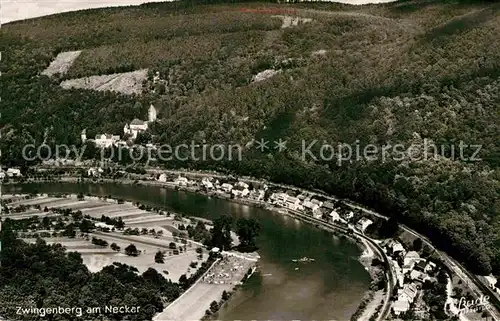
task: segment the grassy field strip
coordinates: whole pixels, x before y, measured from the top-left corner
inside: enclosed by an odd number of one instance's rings
[[[77,204],[75,203],[79,202],[78,200],[71,198],[62,198],[64,199],[60,199],[56,200],[49,204],[46,204],[47,207],[56,207],[64,205]]]
[[[112,233],[92,233],[98,235],[97,237],[106,239],[107,238],[120,239],[125,241],[134,242],[138,242],[150,246],[164,248],[168,248],[169,244],[173,240],[169,239],[164,239],[164,237],[158,239],[147,236],[126,235],[126,236],[110,232]],[[179,242],[174,242],[180,245],[182,244]],[[188,252],[190,249],[188,247]]]
[[[101,248],[103,249],[95,248],[79,248],[77,249],[66,249],[69,251],[75,251],[81,253],[82,255],[85,254],[113,254],[117,253],[108,248]]]
[[[27,205],[38,205],[42,207],[47,206],[49,207],[54,205],[51,204],[57,204],[61,202],[63,202],[67,199],[55,198],[47,198],[43,200],[35,200],[31,202],[23,203]]]
[[[126,219],[131,219],[135,216],[139,217],[143,217],[146,215],[154,215],[152,214],[142,210],[132,209],[133,210],[128,210],[124,212],[115,212],[108,215],[107,216],[115,218],[120,217],[121,217],[125,220]],[[143,216],[138,216],[141,215]]]
[[[40,212],[36,212],[34,213],[30,213],[26,214],[24,213],[16,214],[12,214],[6,215],[6,219],[8,217],[12,219],[21,219],[30,218],[34,216],[43,217],[55,217],[60,215],[61,214],[52,213]]]
[[[98,218],[102,216],[103,215],[110,217],[115,217],[127,215],[122,211],[118,210],[114,210],[111,215],[106,209],[99,209],[91,208],[84,212],[82,211],[84,215],[88,215],[92,217],[96,217]],[[132,213],[134,214],[138,214],[143,210],[137,210],[137,209]]]
[[[17,213],[13,213],[7,214],[5,215],[14,216],[19,215],[23,215],[36,214],[41,212],[40,210],[36,209],[29,209],[29,210]]]
[[[27,199],[26,199],[22,197],[12,197],[16,200],[9,203],[9,207],[15,206],[29,201],[32,200],[45,199],[48,197],[46,196],[36,196],[38,197]],[[2,199],[4,198],[2,194]]]
[[[94,201],[80,201],[70,206],[74,210],[84,209],[88,209],[102,206],[102,203],[98,203]],[[66,206],[64,207],[69,207],[67,206]]]
[[[127,212],[121,213],[116,213],[113,215],[108,215],[106,216],[113,217],[122,217],[124,221],[131,220],[137,218],[141,218],[147,216],[153,216],[154,214],[146,212],[146,211],[136,209],[128,213]]]
[[[154,221],[145,221],[139,222],[125,223],[131,226],[154,227],[160,227],[164,225],[164,224],[168,224],[171,222],[167,220],[156,220]]]
[[[40,196],[42,197],[37,197],[32,199],[22,200],[15,202],[9,204],[9,207],[13,207],[19,205],[35,205],[53,201],[57,200],[60,198],[55,198],[44,196]]]
[[[129,211],[133,211],[136,213],[141,210],[136,209],[138,208],[124,209],[116,208],[112,208],[106,209],[108,208],[100,209],[100,210],[93,208],[88,208],[90,209],[86,209],[82,210],[83,213],[92,216],[94,216],[98,214],[101,215],[105,215],[111,217],[122,216],[124,212],[125,213]]]
[[[166,220],[165,217],[158,215],[159,216],[153,215],[145,215],[141,217],[131,218],[125,217],[124,221],[129,224],[134,224],[144,222],[148,222],[165,221],[169,221],[171,222],[173,220]]]
[[[97,211],[101,212],[103,209],[105,210],[109,208],[111,208],[116,205],[112,205],[105,203],[101,204],[100,205],[100,206],[93,207],[81,209],[82,213],[83,213],[91,211]]]
[[[68,207],[79,203],[77,202],[80,202],[74,199],[61,199],[56,201],[51,202],[48,204],[44,204],[47,208],[56,207]]]
[[[4,200],[17,199],[21,199],[22,197],[22,196],[11,194],[5,194],[7,195],[2,195],[1,199]]]
[[[117,204],[113,205],[109,205],[106,210],[107,213],[112,213],[122,211],[133,210],[131,209],[137,210],[137,207],[129,206],[122,204]],[[93,209],[85,209],[85,211],[89,211]]]

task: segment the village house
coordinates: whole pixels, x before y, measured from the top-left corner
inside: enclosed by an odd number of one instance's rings
[[[373,224],[373,221],[365,217],[363,218],[361,218],[356,224],[356,228],[362,232],[364,232],[369,225]]]
[[[432,262],[428,262],[424,270],[424,272],[428,273],[435,270],[436,266],[436,264]]]
[[[404,257],[403,273],[405,273],[405,274],[410,271],[414,269],[413,268],[416,263],[416,262],[420,261],[420,257],[418,253],[415,251],[409,251]]]
[[[187,178],[186,177],[178,176],[173,182],[175,185],[180,186],[188,186],[189,182]]]
[[[6,172],[6,175],[9,177],[21,177],[22,175],[21,176],[21,171],[19,169],[15,168],[8,168]]]
[[[402,289],[398,289],[398,300],[393,303],[392,308],[394,313],[398,316],[403,313],[407,312],[415,299],[418,293],[417,287],[413,284],[405,284]]]
[[[251,191],[249,197],[257,201],[262,201],[264,198],[265,193],[264,190],[260,190],[253,189],[255,190]]]
[[[234,185],[241,187],[245,189],[249,189],[249,184],[240,181],[238,182]]]
[[[332,202],[328,201],[324,202],[322,205],[322,207],[325,208],[330,211],[333,210],[334,210],[334,204]]]
[[[206,178],[203,178],[201,183],[202,183],[203,186],[207,189],[212,189],[214,188],[214,184],[209,180],[211,179],[209,179],[205,177]]]
[[[224,192],[229,193],[230,193],[233,188],[233,185],[228,183],[223,183],[221,186],[221,188]]]
[[[0,169],[0,179],[4,179],[6,175],[4,171]]]
[[[315,217],[321,217],[321,212],[318,210],[320,209],[319,205],[316,204],[310,201],[305,200],[302,205],[306,210],[311,212]]]
[[[387,244],[386,246],[391,249],[393,257],[394,256],[404,256],[406,253],[406,251],[401,243],[391,239]]]
[[[286,203],[288,196],[286,193],[281,193],[281,192],[279,193],[273,193],[270,198],[271,198],[272,203],[279,206],[286,206]]]
[[[339,222],[346,223],[346,221],[340,217],[336,210],[332,210],[329,214],[329,216],[332,222]]]
[[[402,288],[404,285],[404,275],[402,272],[402,270],[397,261],[391,258],[391,260],[390,258],[393,268],[394,266],[394,271],[396,276],[397,282],[398,287]]]
[[[414,270],[413,269],[410,273],[410,279],[413,281],[418,282],[423,284],[429,277],[425,274],[420,271]]]
[[[311,198],[311,203],[312,203],[318,206],[319,207],[321,207],[323,204],[323,202],[319,200],[313,198],[312,200]]]
[[[486,282],[487,282],[489,287],[495,291],[495,292],[500,294],[500,288],[496,287],[497,281],[497,280],[494,276],[490,275],[489,276],[485,276]]]
[[[87,174],[90,177],[97,177],[101,175],[104,171],[101,167],[97,168],[92,167],[88,169]]]
[[[167,180],[167,175],[164,173],[163,173],[159,175],[158,180],[160,182],[166,182]]]
[[[285,206],[288,208],[292,210],[299,210],[303,207],[300,204],[300,200],[296,197],[288,196],[285,201]]]
[[[231,189],[231,193],[236,197],[244,197],[248,195],[249,194],[249,190],[243,186],[237,183],[235,187]]]
[[[417,271],[424,272],[425,270],[426,264],[427,266],[426,260],[422,259],[421,259],[415,264],[414,269]]]

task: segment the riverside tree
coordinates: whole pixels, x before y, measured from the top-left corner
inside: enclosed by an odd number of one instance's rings
[[[164,256],[165,258],[164,252],[160,251],[158,251],[155,255],[155,263],[159,263],[160,264],[164,263]]]
[[[231,231],[233,222],[233,218],[227,215],[223,215],[213,221],[214,224],[211,233],[211,237],[209,245],[213,247],[217,247],[223,250],[227,250],[231,249],[232,244]]]
[[[139,251],[138,250],[134,244],[131,244],[125,248],[125,251],[126,255],[131,256],[137,256],[139,255]]]
[[[238,218],[236,225],[236,232],[239,238],[240,244],[238,248],[243,251],[254,251],[256,248],[255,239],[258,235],[261,229],[260,223],[254,218]]]

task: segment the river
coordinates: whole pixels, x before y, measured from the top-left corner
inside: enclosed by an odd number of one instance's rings
[[[163,207],[174,212],[211,219],[223,214],[229,214],[236,218],[252,216],[259,220],[262,226],[262,230],[257,240],[258,252],[261,257],[258,270],[243,286],[221,310],[217,318],[223,320],[246,320],[250,319],[265,320],[349,320],[351,315],[355,312],[364,294],[369,289],[370,277],[358,260],[360,250],[357,245],[342,237],[338,237],[310,225],[286,216],[262,209],[202,195],[151,186],[137,186],[113,184],[39,183],[31,183],[22,185],[8,185],[3,187],[3,193],[57,193],[81,193],[103,196],[111,196]],[[291,261],[304,256],[314,258],[315,262],[305,263],[295,263]]]

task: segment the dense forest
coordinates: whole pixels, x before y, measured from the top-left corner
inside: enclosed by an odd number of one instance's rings
[[[80,144],[79,133],[86,127],[89,138],[98,133],[123,134],[123,125],[136,117],[143,119],[151,102],[159,109],[159,120],[152,125],[145,141],[175,145],[189,142],[239,144],[245,146],[242,161],[167,161],[162,166],[217,170],[258,177],[323,191],[356,201],[395,218],[426,235],[476,273],[500,275],[500,102],[500,5],[494,2],[484,3],[461,1],[406,1],[380,5],[353,6],[322,3],[284,5],[259,2],[205,4],[186,2],[149,4],[137,7],[90,10],[6,24],[0,31],[1,69],[1,161],[3,166],[24,166],[21,151],[25,143]],[[339,164],[336,160],[318,160],[300,157],[302,142],[344,143],[364,147],[369,144],[415,146],[419,153],[427,152],[426,141],[445,148],[430,159],[398,158],[391,150],[385,159],[357,159]],[[143,95],[127,95],[86,90],[64,90],[57,85],[64,79],[140,69],[150,68]],[[83,50],[67,74],[49,78],[39,74],[60,51]],[[282,29],[282,20],[273,16],[280,9],[313,21]],[[265,139],[271,142],[280,138],[287,141],[287,149],[280,152],[272,148],[262,153],[251,141]],[[468,147],[460,159],[454,147],[461,143],[482,146],[475,160],[471,159],[475,150]],[[252,77],[267,69],[282,70],[273,77],[261,82],[252,82]],[[311,149],[312,154],[319,155],[319,143]],[[159,75],[161,82],[154,82],[154,75]]]

